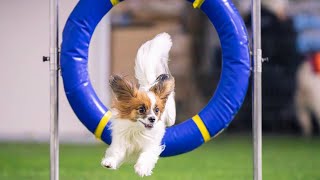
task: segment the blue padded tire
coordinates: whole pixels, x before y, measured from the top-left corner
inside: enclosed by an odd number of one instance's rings
[[[222,48],[223,58],[221,78],[215,93],[205,108],[202,109],[198,114],[178,125],[168,128],[162,142],[166,147],[161,156],[172,156],[188,152],[196,148],[216,135],[228,126],[241,106],[245,97],[248,85],[250,73],[250,62],[247,33],[242,19],[235,7],[229,0],[194,0],[187,0],[195,4],[198,3],[198,7],[206,14],[218,32]],[[61,68],[65,92],[69,102],[76,115],[87,128],[91,132],[108,144],[111,144],[111,134],[108,121],[110,117],[110,113],[97,96],[90,81],[88,71],[88,51],[91,38],[96,26],[103,17],[117,2],[117,0],[80,0],[68,19],[63,32],[63,40],[61,52]]]

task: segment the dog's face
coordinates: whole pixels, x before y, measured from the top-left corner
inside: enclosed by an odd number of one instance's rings
[[[170,94],[174,89],[174,80],[171,76],[167,75],[160,75],[157,79],[154,86],[150,88],[148,92],[138,90],[138,89],[134,84],[127,80],[122,77],[115,75],[110,78],[110,86],[115,96],[113,103],[113,107],[117,112],[117,118],[122,119],[126,119],[139,124],[141,126],[147,129],[152,129],[155,124],[159,121],[162,113],[163,113],[167,99]]]

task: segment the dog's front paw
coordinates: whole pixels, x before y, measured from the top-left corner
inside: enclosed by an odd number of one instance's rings
[[[116,168],[117,170],[117,164],[115,159],[111,157],[105,157],[107,158],[103,158],[101,162],[101,165],[106,168],[115,170]]]
[[[150,176],[152,173],[152,168],[147,166],[143,164],[139,164],[141,163],[137,164],[134,166],[135,170],[135,171],[138,175],[142,177],[146,176]]]

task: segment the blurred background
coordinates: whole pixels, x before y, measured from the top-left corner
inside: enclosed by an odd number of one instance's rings
[[[212,96],[218,83],[221,70],[221,54],[219,38],[206,15],[192,8],[191,4],[181,0],[128,0],[119,4],[104,17],[96,29],[90,45],[89,66],[90,78],[99,97],[108,107],[110,103],[110,91],[108,87],[108,77],[115,73],[134,77],[134,61],[137,50],[143,43],[161,32],[167,32],[172,36],[173,46],[169,56],[171,60],[169,66],[176,81],[177,123],[184,121],[199,112],[206,104]],[[265,170],[270,179],[320,179],[320,174],[312,171],[320,167],[320,159],[313,159],[319,154],[320,112],[320,2],[316,0],[262,0],[262,44],[263,56],[269,59],[263,65],[263,134],[267,135],[265,147],[278,147],[284,145],[285,150],[279,150],[279,156],[286,156],[289,150],[303,146],[302,154],[290,154],[291,157],[302,157],[296,164],[308,168],[306,173],[292,177],[282,176],[271,170]],[[17,178],[38,179],[48,178],[48,157],[47,150],[49,138],[49,63],[42,63],[42,56],[49,56],[49,1],[35,0],[24,1],[20,0],[0,0],[1,41],[0,46],[0,156],[6,163],[0,167],[0,179],[14,179],[10,168],[23,164],[24,153],[17,150],[26,149],[43,154],[45,171],[37,177],[38,165],[35,166],[36,171],[30,174],[28,170],[22,170]],[[244,104],[226,132],[212,145],[205,146],[199,154],[216,149],[216,153],[222,152],[230,145],[229,151],[240,148],[244,154],[234,157],[246,164],[246,174],[225,177],[225,173],[208,175],[215,177],[230,179],[251,179],[251,151],[250,138],[252,118],[251,103],[251,87],[250,85]],[[61,151],[63,158],[75,155],[73,149],[84,149],[70,145],[79,143],[92,144],[99,154],[93,154],[96,162],[92,162],[93,169],[100,169],[99,162],[105,147],[81,124],[72,111],[67,101],[60,80],[60,139],[65,146]],[[233,0],[244,20],[251,38],[250,0]],[[60,36],[68,16],[78,1],[74,0],[60,0]],[[63,179],[78,179],[67,173],[66,168],[61,171]],[[271,168],[274,156],[268,155],[266,161]],[[300,166],[288,167],[289,162],[282,166],[289,169],[300,168]],[[305,164],[304,157],[308,157],[309,166]],[[70,158],[70,166],[74,165],[74,158]],[[186,178],[196,179],[194,174]],[[200,168],[213,168],[209,165]],[[190,173],[199,170],[189,169]],[[179,172],[189,170],[182,168]],[[297,140],[302,143],[294,144]],[[168,166],[162,163],[163,168]],[[28,166],[29,160],[24,164]],[[238,168],[240,174],[241,164]],[[13,154],[16,158],[12,161]],[[167,159],[163,162],[170,163]],[[76,174],[82,173],[70,171]],[[36,146],[38,150],[32,148]]]

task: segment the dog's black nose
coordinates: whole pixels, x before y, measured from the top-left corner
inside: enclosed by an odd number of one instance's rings
[[[152,123],[156,122],[155,121],[155,118],[153,117],[149,117],[148,120]]]

